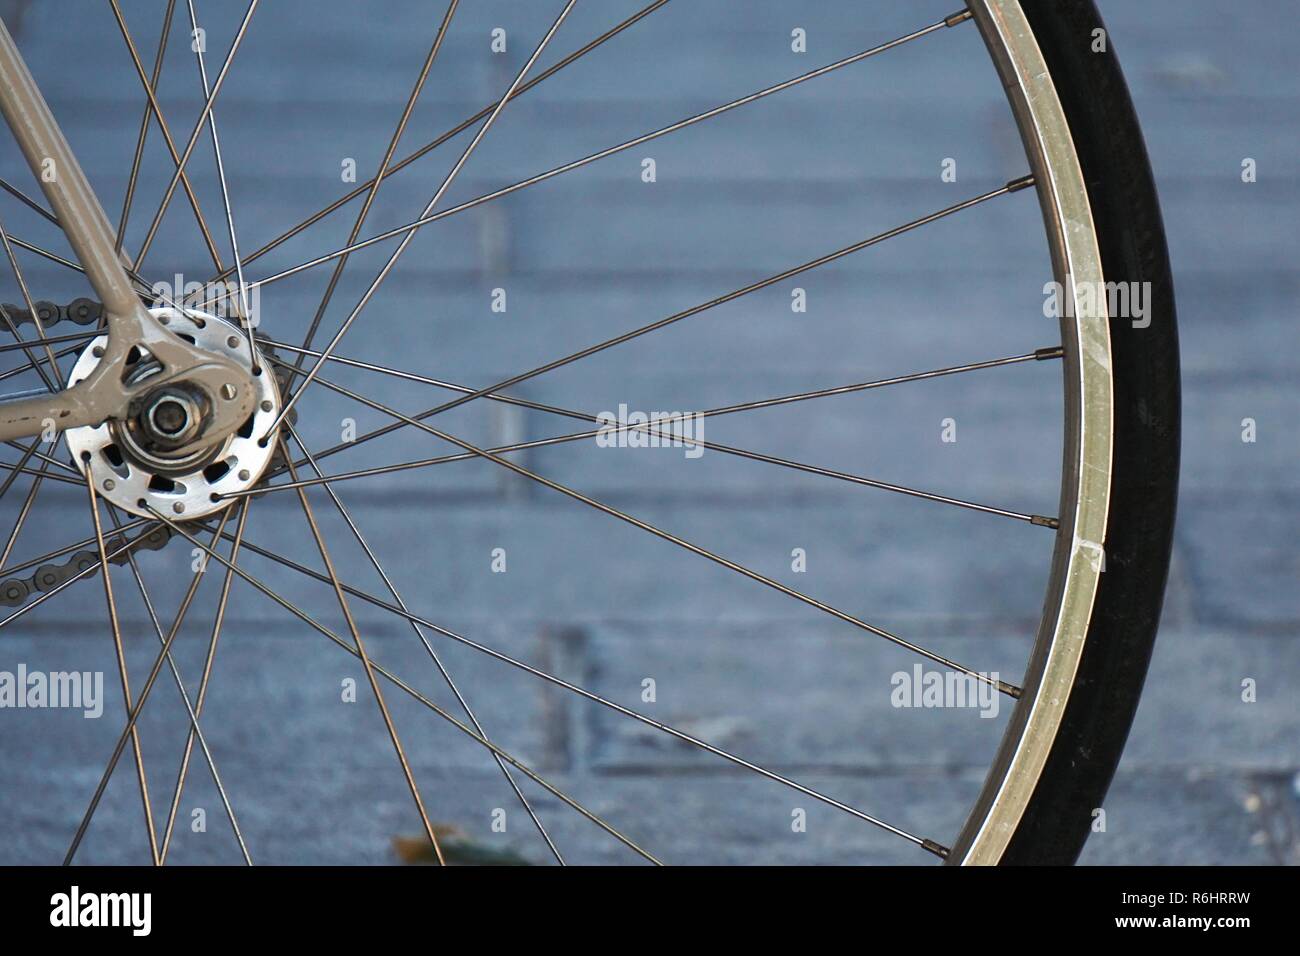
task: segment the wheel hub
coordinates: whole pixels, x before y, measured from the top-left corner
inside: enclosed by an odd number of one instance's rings
[[[203,413],[198,401],[200,396],[179,386],[169,386],[150,394],[147,399],[147,408],[139,420],[139,426],[151,442],[161,447],[172,444],[183,444],[196,437],[202,426]]]
[[[202,438],[211,410],[205,393],[182,382],[172,382],[142,394],[123,419],[67,430],[64,436],[75,461],[88,463],[97,492],[119,507],[138,515],[149,515],[149,508],[193,520],[223,508],[222,495],[250,488],[260,480],[275,452],[275,443],[258,441],[278,416],[281,404],[278,385],[260,354],[254,363],[247,338],[236,325],[210,314],[157,307],[150,311],[159,322],[200,348],[223,354],[251,372],[258,398],[252,415],[231,434],[215,434],[195,450],[194,441]],[[100,362],[108,338],[100,335],[82,351],[69,376],[69,387],[86,378]],[[161,370],[146,352],[137,349],[124,377],[132,384],[146,383]]]

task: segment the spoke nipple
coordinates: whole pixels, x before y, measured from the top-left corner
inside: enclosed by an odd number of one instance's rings
[[[998,680],[998,687],[999,691],[1006,694],[1014,699],[1019,699],[1022,693],[1021,689],[1017,686]]]
[[[1061,358],[1064,356],[1064,348],[1060,346],[1053,347],[1041,348],[1035,351],[1035,358],[1040,361]]]
[[[1056,518],[1038,515],[1032,515],[1030,522],[1032,525],[1046,527],[1052,529],[1059,529],[1061,522]]]
[[[969,9],[964,9],[945,18],[943,22],[948,27],[954,27],[967,20],[972,18],[973,14]]]
[[[1006,188],[1009,193],[1018,191],[1029,187],[1035,184],[1035,178],[1033,174],[1027,174],[1027,175],[1008,182]]]
[[[926,850],[934,854],[942,859],[946,859],[951,852],[948,848],[937,842],[927,838],[922,839],[922,847]]]

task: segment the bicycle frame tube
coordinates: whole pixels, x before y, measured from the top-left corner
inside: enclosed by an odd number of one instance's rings
[[[197,349],[164,328],[143,305],[116,250],[115,237],[102,208],[4,23],[0,20],[0,109],[103,306],[108,333],[101,362],[83,381],[61,391],[34,397],[0,397],[0,441],[34,435],[50,427],[61,429],[100,424],[110,417],[125,415],[131,400],[144,388],[123,382],[126,359],[134,345],[144,349],[163,366],[163,372],[146,380],[150,390],[183,377],[206,391],[213,398],[210,428],[219,432],[236,429],[252,412],[255,391],[245,371],[227,357]]]

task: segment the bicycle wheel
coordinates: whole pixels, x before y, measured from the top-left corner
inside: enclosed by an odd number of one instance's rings
[[[18,341],[4,348],[18,363],[2,375],[34,389],[14,394],[5,434],[21,457],[7,464],[0,500],[31,475],[1,558],[0,599],[14,608],[0,627],[25,628],[33,611],[100,574],[127,719],[65,856],[74,859],[123,755],[133,762],[152,863],[166,862],[192,761],[204,760],[244,861],[256,857],[218,770],[222,740],[210,748],[201,723],[232,592],[256,595],[358,661],[434,859],[447,859],[420,765],[408,757],[413,728],[398,729],[400,694],[486,754],[550,858],[566,861],[544,818],[570,810],[640,859],[662,863],[635,821],[606,819],[496,738],[470,708],[477,689],[454,679],[443,648],[462,647],[778,788],[783,787],[951,863],[1063,863],[1078,856],[1118,761],[1134,714],[1156,631],[1171,547],[1178,469],[1178,362],[1173,290],[1157,198],[1138,123],[1112,45],[1092,0],[970,0],[964,9],[691,115],[449,206],[448,191],[534,87],[589,64],[657,24],[691,13],[656,0],[544,69],[580,0],[563,1],[488,105],[408,155],[398,149],[429,78],[451,50],[463,12],[454,0],[432,22],[433,40],[372,176],[250,253],[240,252],[241,206],[225,167],[255,148],[247,138],[223,156],[221,144],[235,139],[217,105],[260,3],[247,5],[220,67],[191,2],[175,25],[189,32],[199,72],[199,116],[185,140],[166,124],[160,79],[177,4],[168,0],[152,72],[117,2],[110,7],[147,100],[138,132],[115,119],[135,140],[117,228],[100,211],[7,34],[3,34],[4,113],[53,210],[3,180],[10,197],[67,236],[72,259],[0,227],[21,300],[0,318]],[[590,313],[574,319],[607,331],[585,341],[557,328],[546,360],[510,358],[525,371],[479,375],[482,385],[444,380],[436,356],[462,348],[456,331],[434,346],[401,314],[364,360],[339,347],[416,240],[460,213],[488,214],[508,197],[644,145],[818,83],[895,50],[977,30],[1008,100],[1025,161],[997,186],[843,245],[792,238],[796,265],[747,271],[748,279],[612,333]],[[407,528],[436,514],[430,502],[406,506],[403,519],[373,548],[338,493],[348,487],[470,460],[664,546],[662,559],[704,563],[861,637],[882,642],[1013,706],[964,824],[937,834],[801,781],[794,772],[558,673],[512,646],[463,635],[404,598],[379,556]],[[782,290],[905,235],[1032,190],[1038,195],[1049,278],[1058,290],[1060,343],[844,385],[833,383],[696,412],[590,412],[580,400],[525,397],[559,369],[601,368],[607,352],[769,289]],[[577,444],[627,449],[668,447],[847,487],[890,494],[918,509],[951,509],[976,521],[1001,521],[1053,538],[1040,571],[1047,590],[1016,682],[876,622],[892,608],[849,609],[713,545],[583,487],[614,474],[638,489],[641,468],[536,467],[522,453]],[[1056,362],[1060,362],[1060,465],[1056,516],[793,458],[703,438],[704,420],[919,382]],[[165,669],[180,692],[183,754],[163,823],[156,819],[140,741],[144,708]],[[385,230],[366,223],[399,173],[458,136],[464,143],[417,217],[392,215]],[[189,207],[214,273],[206,283],[155,284],[146,258],[175,251],[165,214],[178,192]],[[405,629],[450,697],[441,704],[411,676],[373,657],[373,631],[355,609],[374,609]],[[580,430],[529,440],[508,426],[496,442],[461,437],[479,425],[459,409],[488,405],[581,422]],[[186,684],[177,639],[210,565],[220,578],[198,684]],[[18,255],[88,274],[95,294],[60,307],[33,298]],[[141,160],[156,124],[172,161],[159,179],[162,197],[134,254],[126,251],[135,199],[151,189]],[[52,516],[42,545],[29,541],[51,484],[90,500],[94,536],[77,540]],[[132,638],[121,625],[114,577],[139,590],[149,623],[144,684],[129,679]],[[250,511],[261,501],[291,503],[302,511],[274,545],[244,537]],[[360,198],[351,227],[307,258],[285,257],[285,246]],[[327,321],[347,263],[385,253],[342,321]],[[264,311],[260,293],[323,268],[330,272],[320,303],[285,300]],[[719,212],[697,224],[703,238],[739,256],[748,248],[743,226]],[[579,257],[634,244],[613,224],[606,233],[563,235]],[[620,543],[584,526],[554,534],[611,548],[610,569],[635,561]],[[298,592],[312,583],[335,604],[344,626],[331,629]],[[446,390],[452,397],[403,413],[399,385]],[[149,589],[177,589],[180,608],[170,628],[159,621]],[[116,316],[144,307],[149,338],[126,339]],[[89,403],[64,396],[109,378],[117,391]],[[202,182],[190,161],[205,138],[212,151],[212,173]],[[342,371],[380,377],[388,391],[341,385]],[[415,457],[414,432],[449,445],[433,457]],[[828,7],[845,33],[863,29],[857,10]],[[776,485],[761,485],[746,527],[773,502]],[[426,551],[413,563],[419,580],[435,575],[441,560]],[[210,229],[200,206],[218,201],[225,228]],[[34,556],[9,562],[24,528]],[[346,452],[349,470],[326,472],[320,463]],[[383,32],[356,30],[357,56]],[[255,280],[245,273],[263,260],[282,263]],[[505,287],[491,288],[493,311],[505,312]],[[639,181],[656,183],[655,161],[644,160]],[[331,523],[352,552],[326,543]],[[762,346],[765,332],[744,338],[744,351]],[[217,416],[237,395],[248,407]],[[336,421],[346,422],[342,441],[328,439]],[[858,504],[833,524],[851,527]],[[58,176],[41,176],[55,153]],[[84,327],[65,337],[60,321]],[[382,424],[358,429],[362,414]]]

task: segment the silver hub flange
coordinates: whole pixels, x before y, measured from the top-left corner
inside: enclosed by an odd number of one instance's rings
[[[154,307],[151,314],[172,331],[201,348],[226,355],[251,371],[256,367],[263,371],[252,376],[258,394],[253,416],[231,435],[217,436],[198,450],[179,455],[173,449],[189,445],[196,434],[201,434],[206,413],[205,396],[176,383],[144,394],[124,420],[111,420],[100,425],[69,429],[64,436],[77,467],[88,461],[97,493],[128,512],[147,517],[150,508],[170,516],[192,520],[220,510],[229,503],[220,496],[252,487],[262,476],[274,455],[275,442],[260,442],[282,408],[278,385],[260,353],[255,367],[246,336],[236,325],[206,313]],[[108,337],[99,335],[83,351],[69,374],[68,387],[84,379],[99,363]],[[160,369],[145,353],[125,373],[132,383],[145,382]]]

